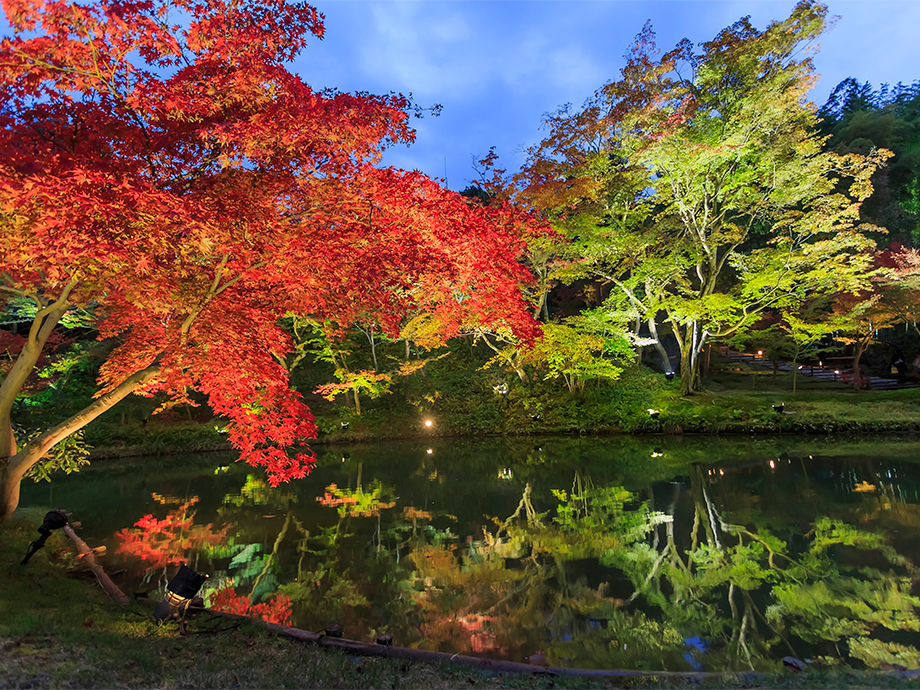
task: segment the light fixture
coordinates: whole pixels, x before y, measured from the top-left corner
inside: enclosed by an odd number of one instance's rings
[[[535,421],[540,421],[541,419],[541,415],[539,414],[532,414],[531,413],[530,418]]]
[[[772,409],[776,412],[780,414],[782,414],[784,410],[784,403],[778,403],[772,405]]]
[[[428,419],[427,418],[424,422],[425,427],[429,428],[432,427],[433,424],[432,420]]]
[[[154,613],[154,618],[161,621],[175,617],[183,618],[188,607],[204,583],[208,578],[208,574],[201,574],[186,565],[182,564],[176,576],[168,583],[165,597],[158,605]]]
[[[426,451],[426,453],[430,455],[433,454],[433,449],[431,448],[427,448]]]
[[[20,565],[25,565],[36,552],[43,547],[46,541],[50,536],[52,531],[64,527],[68,522],[67,516],[61,511],[53,510],[45,514],[43,524],[37,528],[41,536],[30,543],[30,547]]]
[[[769,465],[771,469],[775,469],[776,465],[774,460],[770,460]]]
[[[673,380],[675,376],[675,372],[671,371],[664,374],[667,381],[673,381]]]
[[[647,409],[649,415],[652,419],[656,419],[660,416],[660,412],[661,411],[650,408]]]
[[[349,428],[349,422],[344,422],[344,421],[340,423],[341,429],[345,430]]]
[[[509,388],[507,384],[503,382],[493,386],[493,391],[497,394],[504,396],[508,395],[509,391]]]

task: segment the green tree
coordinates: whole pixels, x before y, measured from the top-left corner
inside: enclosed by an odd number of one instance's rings
[[[908,86],[900,83],[891,88],[883,84],[877,91],[868,83],[861,83],[851,77],[839,83],[819,112],[821,133],[830,136],[826,147],[839,153],[866,153],[875,148],[888,148],[895,154],[889,164],[877,171],[873,177],[874,192],[864,205],[862,215],[865,220],[886,227],[889,232],[887,241],[907,243],[915,247],[920,245],[920,80]]]
[[[822,138],[815,134],[816,109],[804,99],[813,82],[811,62],[801,52],[824,31],[826,7],[813,1],[800,2],[788,18],[759,31],[743,18],[697,49],[687,39],[659,59],[651,28],[646,26],[629,55],[620,79],[601,88],[580,113],[557,120],[553,137],[533,152],[521,182],[533,202],[569,219],[581,212],[587,217],[578,227],[562,225],[582,237],[608,235],[609,245],[598,244],[612,284],[621,283],[614,310],[619,313],[624,295],[645,319],[665,318],[680,348],[682,393],[701,391],[702,355],[710,342],[728,337],[756,321],[762,313],[812,293],[856,288],[868,258],[856,252],[871,245],[858,225],[860,203],[872,192],[871,173],[890,155],[888,151],[844,155],[822,152]],[[574,214],[560,209],[575,206]]]

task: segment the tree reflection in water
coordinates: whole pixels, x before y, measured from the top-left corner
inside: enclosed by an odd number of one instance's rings
[[[194,499],[157,499],[162,506],[176,505],[162,520],[150,515],[118,534],[119,549],[153,571],[186,561],[212,574],[205,597],[223,608],[269,618],[316,630],[338,621],[350,638],[371,639],[387,630],[400,645],[521,660],[541,651],[550,664],[590,668],[709,669],[776,669],[785,654],[819,663],[918,668],[919,599],[912,592],[918,574],[912,558],[920,508],[905,501],[896,478],[881,476],[868,465],[805,472],[787,456],[765,463],[719,467],[694,464],[682,478],[648,487],[641,495],[612,482],[597,482],[585,471],[575,471],[570,487],[539,488],[539,481],[524,484],[516,510],[508,517],[485,516],[460,530],[452,508],[408,505],[395,488],[375,479],[362,482],[362,467],[347,488],[332,482],[320,496],[300,503],[291,486],[275,489],[250,476],[239,492],[226,495],[218,513],[225,526],[195,525]],[[428,481],[437,481],[437,471],[427,467]]]

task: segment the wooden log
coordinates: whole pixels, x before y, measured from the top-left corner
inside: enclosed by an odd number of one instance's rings
[[[216,616],[241,620],[249,620],[259,624],[278,634],[336,649],[355,655],[394,658],[430,663],[454,663],[492,672],[528,674],[552,676],[603,677],[658,677],[696,679],[727,677],[735,674],[718,672],[643,671],[623,670],[604,670],[538,666],[524,663],[477,657],[389,645],[384,645],[328,636],[304,630],[263,621],[251,617],[198,607],[190,607],[188,612],[206,612]]]
[[[104,571],[94,558],[94,551],[78,536],[70,525],[65,525],[62,530],[73,540],[77,547],[81,557],[90,567],[103,589],[118,603],[123,606],[129,605],[129,598],[120,590]]]

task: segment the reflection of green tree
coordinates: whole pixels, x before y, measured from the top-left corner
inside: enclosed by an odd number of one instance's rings
[[[526,486],[516,512],[504,521],[495,520],[496,532],[485,531],[484,540],[460,556],[461,567],[454,567],[455,560],[442,551],[438,568],[432,555],[426,554],[432,587],[426,592],[428,608],[449,612],[445,619],[460,625],[474,617],[494,620],[490,631],[494,639],[493,646],[509,651],[517,648],[519,656],[543,649],[551,663],[604,667],[640,667],[647,663],[660,667],[663,655],[668,657],[668,665],[686,667],[683,640],[671,624],[652,621],[640,612],[622,610],[624,601],[606,595],[607,583],[591,588],[579,570],[579,565],[608,551],[622,549],[645,537],[656,526],[668,518],[652,511],[622,487],[595,487],[589,479],[577,474],[571,491],[552,491],[558,502],[551,521],[533,507],[531,485]]]
[[[420,492],[417,507],[395,500],[396,490],[383,482],[354,479],[317,500],[301,500],[251,480],[223,502],[222,519],[250,530],[206,551],[220,570],[212,571],[212,581],[233,578],[241,596],[248,587],[261,602],[279,591],[295,600],[295,625],[316,630],[335,620],[355,639],[390,629],[399,644],[523,659],[541,649],[551,662],[572,667],[689,669],[687,638],[699,637],[706,653],[694,652],[708,668],[775,669],[781,656],[841,658],[875,667],[891,664],[918,667],[920,656],[905,635],[920,631],[916,610],[920,603],[910,590],[915,567],[876,531],[920,524],[920,509],[900,503],[871,467],[856,467],[848,475],[856,490],[845,505],[831,495],[840,485],[792,478],[795,465],[784,460],[785,474],[725,467],[725,474],[693,466],[685,483],[638,495],[582,469],[566,490],[540,491],[539,477],[520,490],[518,508],[485,525],[462,518],[467,541],[457,540],[457,519],[428,507],[443,502],[443,494]],[[432,493],[451,486],[450,466],[424,467]],[[525,473],[515,464],[513,479],[491,482],[489,497],[502,495]],[[547,464],[542,481],[565,485],[556,468]],[[752,501],[746,485],[755,485],[762,500]],[[471,480],[461,496],[471,495],[477,484]]]
[[[280,592],[291,597],[296,606],[294,617],[317,629],[336,620],[354,637],[373,634],[387,628],[400,629],[400,644],[410,644],[420,638],[417,605],[414,600],[414,573],[411,561],[400,557],[410,541],[422,546],[456,537],[447,530],[437,530],[427,524],[433,517],[432,513],[409,507],[390,515],[384,526],[384,512],[395,507],[395,501],[387,500],[394,492],[378,481],[362,487],[360,465],[357,486],[353,489],[330,485],[317,500],[322,506],[336,508],[337,520],[334,525],[317,528],[314,534],[297,522],[299,555],[296,580],[281,587]],[[366,541],[367,524],[373,525],[373,537]]]
[[[690,477],[694,513],[687,549],[678,548],[673,523],[667,524],[667,538],[658,550],[643,542],[605,553],[604,562],[627,573],[636,588],[631,600],[640,597],[660,610],[663,617],[681,630],[694,630],[711,644],[710,659],[728,667],[772,668],[777,657],[805,649],[804,645],[842,654],[838,643],[845,640],[850,656],[876,667],[886,662],[916,667],[918,658],[917,650],[878,639],[877,630],[916,631],[920,628],[917,611],[920,600],[910,594],[913,566],[875,533],[861,531],[839,519],[818,518],[796,554],[767,528],[729,523],[717,511],[709,494],[709,480],[698,467]],[[749,511],[747,518],[764,517],[756,511]]]

